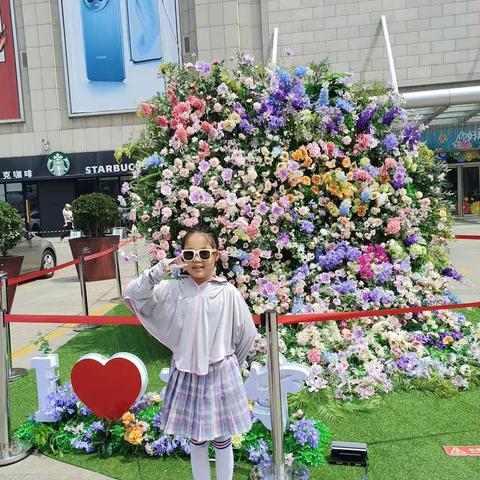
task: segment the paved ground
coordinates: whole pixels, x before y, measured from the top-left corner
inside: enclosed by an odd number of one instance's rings
[[[13,313],[50,314],[82,314],[79,285],[74,268],[58,271],[52,279],[35,281],[19,286],[16,295]],[[108,477],[50,459],[37,453],[16,464],[0,468],[0,480],[62,480],[69,478],[84,480],[104,480]],[[465,276],[464,284],[453,283],[452,288],[464,302],[480,301],[480,264],[478,260],[480,252],[480,241],[468,240],[458,240],[451,244],[451,255],[453,266]],[[12,326],[12,350],[14,354],[14,366],[29,367],[30,358],[39,352],[31,344],[40,329],[48,338],[52,346],[57,348],[74,336],[71,325],[57,326],[21,324]],[[114,280],[88,284],[88,295],[91,314],[101,314],[112,306],[110,299],[116,296],[116,286]],[[480,217],[457,220],[455,227],[455,234],[480,234]],[[70,260],[71,256],[67,243],[60,243],[58,239],[54,239],[60,263]],[[122,279],[124,283],[133,278],[134,268],[132,263],[121,262]],[[126,253],[130,253],[131,247],[127,247]]]

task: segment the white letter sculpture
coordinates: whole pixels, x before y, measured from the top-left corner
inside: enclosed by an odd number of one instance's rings
[[[56,368],[58,368],[59,364],[58,354],[50,354],[31,358],[31,367],[36,370],[37,390],[38,394],[39,408],[35,415],[35,422],[57,422],[53,415],[49,415],[43,412],[51,405],[48,396],[57,392],[57,383]]]
[[[253,362],[250,369],[250,375],[245,383],[245,387],[247,395],[250,400],[254,401],[253,414],[267,429],[271,430],[270,403],[270,396],[268,380],[268,362],[262,366],[258,362]],[[280,355],[280,374],[281,392],[283,432],[287,429],[289,421],[287,395],[290,393],[297,393],[302,390],[305,380],[308,378],[310,369],[302,364],[290,362],[282,355]]]

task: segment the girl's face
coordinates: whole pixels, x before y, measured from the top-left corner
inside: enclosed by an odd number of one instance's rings
[[[218,252],[210,252],[210,259],[204,260],[200,259],[197,253],[192,261],[184,261],[185,265],[185,269],[191,277],[195,280],[198,285],[210,279],[213,275],[215,264],[218,259]],[[197,251],[202,250],[211,250],[216,248],[209,236],[202,233],[193,233],[188,238],[182,250],[193,250]]]

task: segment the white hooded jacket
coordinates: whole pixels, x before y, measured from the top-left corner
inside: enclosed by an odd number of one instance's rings
[[[199,286],[189,275],[180,276],[176,279],[166,280],[161,262],[151,269],[146,270],[142,276],[129,283],[124,292],[124,302],[137,316],[149,333],[172,351],[177,370],[206,376],[210,364],[218,362],[232,354],[236,355],[240,366],[242,366],[252,346],[256,334],[256,330],[251,313],[240,292],[224,278],[215,277]]]

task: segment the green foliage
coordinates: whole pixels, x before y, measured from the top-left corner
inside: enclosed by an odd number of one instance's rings
[[[72,209],[75,226],[82,231],[85,236],[95,238],[104,236],[107,230],[115,226],[120,217],[117,204],[114,199],[107,195],[100,193],[93,193],[80,196],[72,202]]]
[[[24,222],[17,209],[10,205],[8,202],[0,201],[0,256],[8,256],[10,253],[22,240],[24,228]]]

